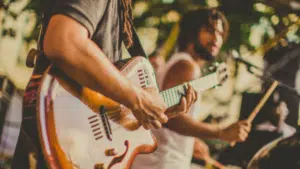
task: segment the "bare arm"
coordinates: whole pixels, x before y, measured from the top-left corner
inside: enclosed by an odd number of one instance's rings
[[[138,89],[134,89],[134,86],[120,74],[118,70],[116,69],[97,45],[88,38],[88,32],[85,28],[75,21],[63,15],[56,15],[52,17],[47,30],[44,41],[44,51],[47,57],[69,76],[80,83],[109,97],[130,107],[135,107],[132,104],[137,102],[139,94],[136,92],[140,92]],[[124,94],[127,93],[133,93],[129,96]]]
[[[250,132],[251,126],[247,121],[239,121],[233,124],[226,128],[222,129],[217,126],[218,125],[213,125],[208,123],[204,123],[193,119],[189,116],[187,114],[183,114],[183,115],[178,116],[169,120],[164,126],[182,135],[195,137],[205,139],[220,139],[226,141],[231,142],[235,141],[240,142],[244,141],[247,137],[249,132]]]
[[[213,139],[220,138],[221,130],[217,127],[214,125],[209,124],[200,122],[193,119],[189,116],[186,114],[185,114],[169,120],[167,124],[165,126],[170,129],[182,135],[195,137],[205,139]]]
[[[218,132],[219,130],[215,127],[209,124],[207,124],[196,121],[186,114],[182,114],[182,115],[176,117],[169,120],[167,124],[165,125],[166,127],[183,135],[196,137],[203,138],[217,138],[218,136]],[[164,89],[167,89],[185,82],[193,80],[200,77],[201,75],[200,69],[199,66],[192,62],[183,60],[177,63],[172,67],[170,69],[166,76],[163,86]]]
[[[214,125],[209,124],[200,122],[195,120],[187,114],[183,114],[169,120],[164,126],[182,135],[195,137],[209,139],[216,139],[216,138],[228,141],[242,141],[246,139],[250,130],[250,125],[245,121],[241,121],[233,124],[225,129],[221,129]],[[169,71],[166,76],[163,87],[165,89],[172,87],[177,85],[200,77],[201,74],[200,69],[198,66],[188,61],[180,61],[173,66]]]
[[[165,110],[165,105],[163,103],[158,103],[156,100],[160,101],[158,93],[153,95],[153,91],[148,92],[134,85],[122,76],[121,74],[108,59],[98,46],[93,41],[88,38],[88,32],[86,28],[74,20],[64,15],[54,15],[49,22],[45,36],[43,45],[46,56],[56,65],[69,76],[81,84],[101,93],[106,96],[128,107],[136,112],[141,112],[146,116],[137,119],[145,123],[151,121],[148,119],[158,119],[162,122],[166,122],[167,118],[163,113]],[[137,113],[134,115],[141,115]]]

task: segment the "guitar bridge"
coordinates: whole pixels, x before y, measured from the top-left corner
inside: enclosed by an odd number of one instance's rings
[[[108,140],[112,141],[112,134],[111,125],[110,125],[108,117],[105,111],[104,106],[100,106],[100,110],[98,111],[100,111],[100,115],[102,122],[105,132],[106,135]]]

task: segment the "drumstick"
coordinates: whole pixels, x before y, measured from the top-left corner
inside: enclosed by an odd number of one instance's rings
[[[213,166],[218,168],[221,169],[226,169],[226,167],[224,165],[210,157],[211,156],[206,156],[208,157],[204,157],[206,158],[204,159],[206,163],[213,165]]]
[[[252,112],[251,113],[247,119],[247,120],[250,124],[254,119],[265,103],[272,93],[276,88],[278,85],[278,81],[274,81],[271,86],[263,97],[259,102]]]
[[[247,119],[247,122],[252,123],[252,122],[265,103],[270,96],[276,88],[278,85],[278,81],[274,81],[271,86],[264,95],[256,106]],[[233,147],[234,145],[235,147],[236,142],[233,142],[229,144]]]

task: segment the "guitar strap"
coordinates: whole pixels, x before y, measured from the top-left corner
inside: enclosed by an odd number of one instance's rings
[[[148,58],[142,46],[139,38],[135,28],[132,21],[130,23],[132,31],[133,44],[128,48],[127,49],[127,50],[131,56],[132,57],[138,56],[142,56],[148,59]]]

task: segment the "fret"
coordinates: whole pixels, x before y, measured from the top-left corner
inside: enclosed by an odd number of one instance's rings
[[[168,96],[168,91],[165,92],[165,93],[167,101],[167,103],[166,101],[168,108],[170,104],[169,94]]]
[[[164,91],[160,93],[163,99],[163,100],[166,104],[167,106],[167,100],[166,99],[165,92]]]
[[[174,89],[174,93],[176,96],[176,102],[173,104],[178,104],[180,102],[181,96],[178,91],[177,89],[179,88],[179,87],[176,89]]]
[[[178,86],[175,88],[173,88],[173,92],[175,96],[174,103],[173,101],[172,105],[175,105],[181,102],[180,101],[182,95],[180,94],[181,88],[184,86],[181,85],[179,86]]]
[[[167,96],[167,92],[164,92],[165,98],[164,100],[166,100],[166,103],[169,108],[169,100]]]
[[[169,93],[171,100],[170,106],[173,106],[175,102],[174,97],[174,92],[172,91],[173,89],[172,87],[169,91]]]
[[[178,99],[176,99],[178,95],[176,92],[178,90],[175,88],[171,88],[169,91],[171,92],[173,97],[174,97],[172,102],[172,106],[176,104],[176,100]]]
[[[172,99],[171,100],[172,96],[171,94],[172,94],[171,90],[168,90],[168,94],[170,101],[170,108],[173,104]]]
[[[177,94],[174,92],[176,92],[175,88],[171,88],[170,90],[172,99],[172,103],[173,105],[176,104],[177,100]]]
[[[164,92],[160,92],[160,94],[164,102],[165,103],[166,103],[165,96]]]
[[[166,104],[168,108],[170,104],[170,100],[168,96],[168,92],[167,91],[169,90],[164,90],[166,91],[161,92],[161,94],[165,103],[166,103]]]
[[[165,95],[165,99],[163,99],[167,101],[165,102],[168,107],[169,107],[170,103],[170,100],[169,100],[167,91],[165,91],[164,94]]]
[[[169,108],[170,102],[170,100],[169,100],[167,91],[165,91],[164,94],[165,97],[164,98],[165,102]]]

